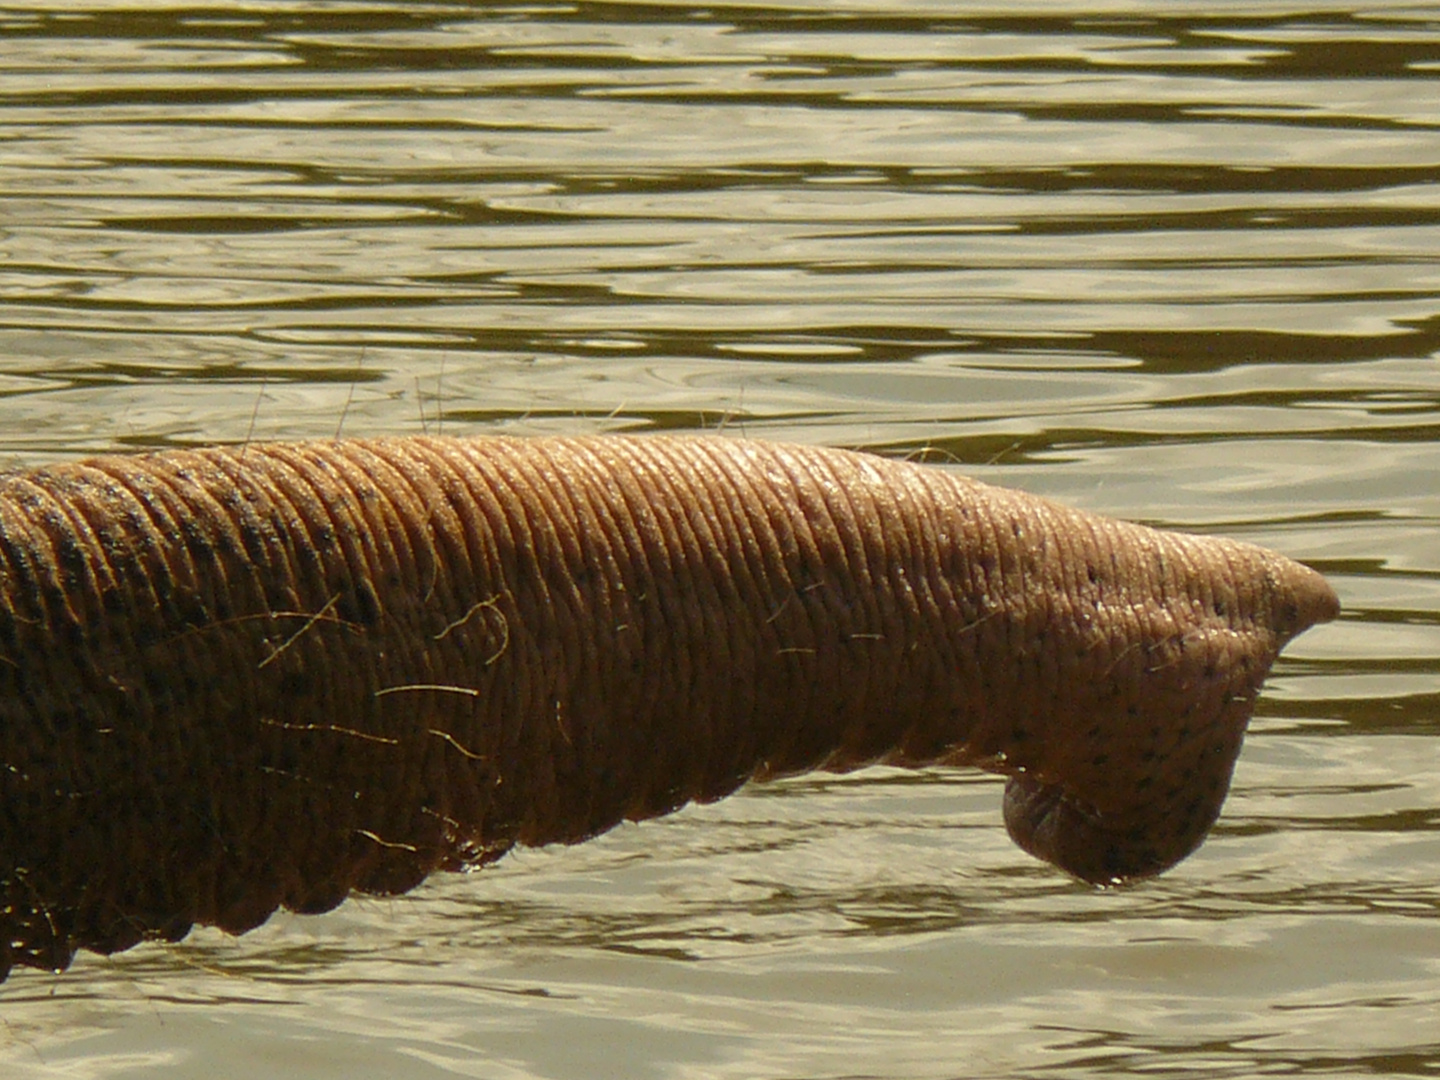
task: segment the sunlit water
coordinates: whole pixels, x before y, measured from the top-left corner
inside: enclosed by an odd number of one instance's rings
[[[1440,1074],[1440,370],[1440,18],[1432,6],[1224,2],[678,4],[655,2],[518,6],[358,3],[8,7],[0,19],[0,456],[23,465],[109,449],[350,433],[715,429],[913,454],[1092,509],[1271,544],[1328,572],[1345,598],[1347,619],[1299,639],[1273,672],[1219,827],[1201,852],[1155,883],[1098,894],[1025,857],[1003,835],[997,781],[973,773],[880,771],[782,782],[572,849],[520,852],[478,876],[442,876],[399,900],[356,899],[326,917],[282,916],[240,940],[209,931],[106,959],[83,954],[66,975],[17,971],[0,990],[0,1068],[7,1077],[895,1078]]]

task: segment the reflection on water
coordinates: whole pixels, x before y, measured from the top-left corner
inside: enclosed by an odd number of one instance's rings
[[[1439,565],[1435,555],[1440,378],[1440,23],[1423,8],[1258,4],[827,2],[690,6],[659,1],[522,7],[369,3],[156,7],[33,5],[0,12],[0,454],[26,464],[98,449],[374,432],[710,428],[917,454],[1097,510],[1254,539],[1315,563],[1340,585],[1349,619],[1303,637],[1275,669],[1217,833],[1199,854],[1156,883],[1098,894],[1024,858],[1003,836],[995,781],[971,774],[884,772],[788,781],[570,850],[522,852],[474,878],[440,878],[403,900],[358,900],[323,918],[282,917],[244,940],[198,931],[184,945],[83,960],[63,978],[18,972],[0,991],[6,1076],[193,1076],[226,1059],[233,1075],[572,1077],[964,1076],[1287,1073],[1428,1075],[1440,1069],[1432,1016],[1440,996]]]

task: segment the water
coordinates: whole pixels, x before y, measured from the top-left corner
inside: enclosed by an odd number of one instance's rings
[[[438,877],[407,898],[354,900],[326,917],[281,916],[241,940],[199,930],[182,944],[81,960],[64,976],[18,971],[0,990],[0,1059],[7,1077],[638,1077],[645,1078],[1387,1075],[1440,1074],[1440,565],[1436,542],[1440,503],[1440,17],[1427,5],[884,2],[690,5],[656,2],[499,6],[409,3],[10,6],[0,23],[0,458],[25,465],[101,450],[350,433],[715,429],[913,454],[1099,511],[1256,540],[1318,565],[1338,584],[1348,615],[1292,645],[1268,684],[1220,826],[1200,853],[1155,883],[1098,894],[1019,854],[1003,835],[997,781],[969,772],[879,770],[782,782],[572,849],[520,852],[480,875]]]

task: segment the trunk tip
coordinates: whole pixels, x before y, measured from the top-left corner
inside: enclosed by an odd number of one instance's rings
[[[1283,641],[1288,641],[1314,626],[1335,620],[1341,613],[1340,599],[1332,585],[1319,571],[1285,558],[1277,568],[1276,578],[1274,626]]]

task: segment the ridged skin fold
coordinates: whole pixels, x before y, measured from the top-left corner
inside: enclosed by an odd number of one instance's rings
[[[353,890],[398,894],[437,869],[485,864],[515,845],[573,841],[730,792],[748,779],[877,762],[974,764],[1007,774],[1006,823],[1022,847],[1091,882],[1156,874],[1194,850],[1217,817],[1261,681],[1290,637],[1338,613],[1337,597],[1317,573],[1254,545],[1167,533],[1097,517],[933,469],[843,451],[716,438],[412,438],[247,446],[108,458],[0,476],[0,964],[64,969],[78,948],[110,953],[149,938],[179,939],[197,922],[241,933],[277,910],[326,911]]]

